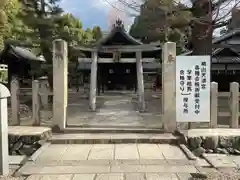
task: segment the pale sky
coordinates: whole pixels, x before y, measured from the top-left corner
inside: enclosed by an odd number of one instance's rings
[[[121,18],[124,22],[127,29],[132,24],[133,20],[134,19],[130,17],[121,11],[119,11],[111,6],[110,3],[121,10],[127,9],[123,7],[120,7],[119,2],[118,4],[116,0],[106,0],[108,1],[102,0],[62,0],[60,4],[60,5],[64,10],[66,12],[72,13],[73,15],[81,20],[83,24],[84,28],[92,27],[97,25],[101,27],[104,31],[109,29],[109,21],[113,21],[114,19]]]

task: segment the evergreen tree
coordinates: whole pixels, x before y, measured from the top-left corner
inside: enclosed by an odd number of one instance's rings
[[[97,41],[102,38],[102,32],[100,27],[99,26],[95,26],[92,31],[94,40]]]
[[[2,49],[4,44],[4,40],[11,37],[11,38],[15,35],[14,32],[15,27],[17,21],[17,15],[19,12],[20,8],[18,0],[1,0],[0,5],[0,50]]]
[[[31,34],[27,34],[33,39],[34,43],[40,44],[40,48],[42,53],[47,62],[51,64],[52,58],[52,52],[51,50],[52,46],[52,42],[54,39],[55,33],[54,29],[55,31],[56,24],[55,26],[54,20],[59,17],[63,11],[62,10],[57,4],[60,0],[21,0],[22,5],[22,12],[23,10],[22,16],[21,16],[25,24],[33,30]]]
[[[184,6],[182,5],[175,5],[173,0],[161,0],[163,1],[155,0],[149,0],[144,3],[141,7],[140,14],[139,16],[135,18],[134,24],[131,26],[130,33],[134,38],[141,39],[144,43],[148,43],[161,40],[160,41],[162,44],[166,41],[172,41],[177,42],[178,48],[178,53],[181,53],[184,47],[185,42],[188,35],[187,28],[183,27],[172,27],[180,21],[184,23],[189,21],[191,14],[187,12],[183,12],[176,14],[170,14],[166,13],[171,9],[175,8],[173,9],[181,8],[177,6]]]

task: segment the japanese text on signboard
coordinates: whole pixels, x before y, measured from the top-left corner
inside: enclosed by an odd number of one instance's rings
[[[188,97],[192,92],[192,71],[193,70],[189,69],[185,72],[184,70],[180,70],[180,88],[181,94],[183,97],[183,113],[188,113]]]
[[[210,64],[211,66],[210,60],[210,56],[177,56],[176,65],[176,98],[177,122],[208,122],[210,118]]]

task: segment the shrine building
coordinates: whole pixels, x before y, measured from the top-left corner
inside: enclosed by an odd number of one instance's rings
[[[83,78],[92,81],[90,77],[94,74],[93,70],[94,68],[92,62],[93,62],[93,58],[97,58],[97,91],[99,95],[101,92],[115,90],[138,90],[138,76],[143,76],[143,80],[144,88],[151,88],[154,86],[160,86],[160,80],[161,78],[158,71],[161,67],[160,61],[161,53],[161,48],[160,44],[144,44],[131,36],[127,33],[121,20],[117,20],[113,26],[109,34],[106,35],[95,44],[90,47],[79,47],[80,51],[84,54],[84,57],[78,58],[79,65],[78,66],[78,70],[80,70],[84,76]],[[140,66],[137,65],[137,55],[140,60]],[[94,53],[97,57],[93,57]]]
[[[240,36],[240,30],[238,29],[233,29],[219,37],[216,38],[212,40],[213,48],[211,62],[211,81],[218,82],[218,90],[223,92],[230,91],[230,85],[228,85],[232,82],[236,82],[240,83],[240,40],[239,42]],[[184,55],[192,55],[192,51],[188,51],[188,52],[181,54]]]

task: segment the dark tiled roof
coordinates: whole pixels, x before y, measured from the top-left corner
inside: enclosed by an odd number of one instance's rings
[[[212,42],[214,44],[216,44],[221,43],[221,42],[226,40],[234,36],[235,35],[240,35],[240,29],[236,29],[234,30],[233,30],[224,34],[221,36],[213,39]],[[181,54],[182,55],[191,55],[192,51],[187,51]],[[235,49],[237,48],[232,47],[231,49],[235,51],[236,52],[237,52],[239,51]]]
[[[2,56],[1,63],[8,63],[6,62],[2,62],[5,61],[4,56],[8,56],[10,55],[14,56],[19,59],[22,60],[32,61],[45,62],[45,60],[41,58],[38,57],[27,49],[21,47],[9,45],[7,45],[3,51],[1,55]]]
[[[213,63],[221,63],[225,64],[230,63],[240,63],[240,56],[238,52],[233,48],[220,48],[213,50],[212,64]],[[227,50],[226,49],[233,52],[233,54],[236,54],[232,56],[223,56],[218,54],[225,50]],[[181,54],[181,56],[187,56],[192,54],[192,51],[188,51],[186,52]]]
[[[240,51],[236,47],[232,46],[230,47],[220,48],[214,49],[212,55],[216,57],[213,57],[212,59],[212,63],[240,63],[240,60],[239,55]],[[240,37],[240,29],[236,29],[229,32],[228,32],[220,37],[213,39],[212,43],[215,44],[217,44],[227,40],[231,38],[236,35],[239,35]],[[233,57],[224,57],[217,54],[221,53],[223,51],[227,51],[226,50],[233,53],[232,56]],[[187,55],[191,55],[192,53],[192,51],[187,51],[184,53],[180,55],[186,56]],[[239,44],[240,46],[240,41]]]
[[[123,40],[124,38],[128,44],[129,45],[140,45],[143,43],[134,38],[126,32],[126,31],[121,21],[122,20],[117,20],[116,22],[116,26],[115,24],[109,34],[105,35],[102,39],[99,40],[96,45],[101,46],[99,45],[104,45],[109,42],[112,41],[115,36],[122,36]]]
[[[231,63],[235,64],[236,63],[240,63],[240,58],[238,57],[213,57],[212,59],[212,63],[223,63],[224,64]]]
[[[219,43],[230,38],[235,35],[240,35],[240,29],[236,29],[234,30],[233,30],[229,32],[228,32],[225,34],[224,34],[221,36],[217,38],[213,39],[212,43],[213,41],[213,44]]]
[[[181,54],[179,55],[182,56],[186,56],[191,55],[193,51],[187,51]]]
[[[42,61],[42,62],[46,61],[38,57],[34,54],[28,50],[20,47],[13,47],[12,45],[11,49],[12,47],[12,53],[13,51],[14,55],[19,56],[17,57],[32,61]]]
[[[237,49],[232,48],[228,47],[230,48],[225,47],[227,48],[218,48],[214,50],[213,49],[212,55],[215,56],[216,56],[223,52],[224,54],[224,52],[227,53],[231,53],[233,57],[234,56],[239,56],[239,53],[235,50]]]

